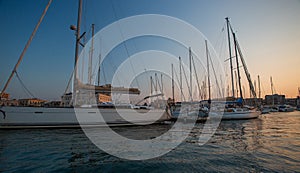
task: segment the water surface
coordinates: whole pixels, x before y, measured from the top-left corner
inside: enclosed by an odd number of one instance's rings
[[[140,161],[130,161],[112,156],[98,149],[85,135],[81,129],[52,129],[0,130],[0,172],[89,172],[93,171],[102,172],[138,172],[143,171],[150,172],[300,172],[300,112],[295,111],[290,113],[275,113],[263,115],[258,119],[249,120],[227,121],[223,121],[212,138],[203,146],[198,145],[198,138],[203,126],[201,123],[197,124],[187,139],[175,149],[164,156],[148,160]],[[114,128],[115,131],[125,136],[138,139],[137,136],[144,138],[149,138],[154,137],[169,129],[172,125],[152,125],[148,126],[124,127]]]

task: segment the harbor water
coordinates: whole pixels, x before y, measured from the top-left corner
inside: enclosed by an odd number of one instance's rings
[[[198,145],[198,138],[204,123],[198,123],[192,131],[187,139],[176,148],[170,152],[160,157],[147,160],[138,161],[134,161],[122,159],[110,155],[101,150],[92,143],[85,135],[81,129],[32,129],[10,130],[0,130],[0,172],[139,172],[143,171],[148,172],[300,172],[300,111],[286,113],[274,113],[262,115],[257,119],[248,120],[222,121],[213,137],[204,145]],[[162,125],[137,126],[129,127],[114,127],[113,130],[124,136],[137,136],[145,138],[150,138],[158,135],[169,129],[172,124],[166,124]]]

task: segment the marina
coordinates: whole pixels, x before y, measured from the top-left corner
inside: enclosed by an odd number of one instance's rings
[[[298,54],[293,47],[299,45],[296,36],[300,30],[294,18],[299,12],[293,2],[285,4],[276,1],[271,5],[261,2],[242,2],[245,6],[221,2],[197,2],[185,3],[175,0],[171,2],[122,1],[114,0],[109,1],[79,0],[72,2],[64,2],[47,0],[37,3],[11,2],[0,2],[0,17],[5,24],[0,30],[6,43],[1,46],[0,55],[0,172],[179,172],[299,172],[300,130],[300,90],[299,75],[295,64],[299,64]],[[260,4],[252,16],[242,13],[237,7],[246,12],[255,4]],[[275,16],[280,14],[286,18],[272,27]],[[211,7],[218,8],[215,12],[210,11]],[[284,5],[290,8],[278,8]],[[267,11],[272,15],[265,15]]]

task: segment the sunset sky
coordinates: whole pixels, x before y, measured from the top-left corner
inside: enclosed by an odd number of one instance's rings
[[[253,80],[257,80],[257,75],[261,76],[262,90],[262,95],[271,94],[270,85],[270,77],[272,75],[275,89],[278,94],[285,94],[288,98],[298,96],[297,90],[300,85],[300,0],[254,0],[248,1],[228,0],[224,1],[220,0],[203,1],[197,0],[103,0],[89,0],[84,2],[82,22],[82,32],[90,33],[90,25],[95,22],[96,32],[108,25],[120,19],[131,16],[145,14],[158,14],[171,16],[191,24],[204,34],[213,46],[218,41],[221,30],[225,23],[225,17],[229,17],[233,27],[236,32],[249,70]],[[74,0],[54,0],[49,9],[19,68],[18,73],[26,85],[35,96],[45,99],[56,100],[63,94],[71,74],[74,63],[75,41],[74,32],[69,29],[70,24],[76,24],[78,2]],[[1,90],[19,57],[27,41],[48,1],[44,0],[39,1],[29,0],[22,1],[18,0],[0,0],[0,19],[1,23],[0,32],[0,84]],[[22,98],[26,97],[18,81],[14,78],[6,92],[10,93],[15,98]],[[246,96],[250,95],[246,91]],[[227,59],[223,57],[221,60]]]

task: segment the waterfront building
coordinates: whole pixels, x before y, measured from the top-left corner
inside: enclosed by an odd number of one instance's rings
[[[10,95],[9,94],[4,92],[5,93],[0,92],[0,97],[1,95],[0,100],[1,101],[9,100]]]
[[[273,104],[277,105],[281,105],[285,104],[285,95],[281,95],[276,94],[272,95],[266,95],[265,98],[265,104],[268,105],[273,105]]]
[[[52,107],[52,108],[56,107],[60,107],[61,105],[61,101],[49,101],[51,102],[46,102],[44,103],[44,107]]]
[[[285,104],[293,106],[297,106],[297,98],[286,98],[285,100]]]
[[[28,99],[19,99],[18,102],[19,106],[32,107],[39,107],[43,106],[46,101],[44,100],[43,100],[36,98],[30,98]]]
[[[14,99],[10,100],[0,100],[0,106],[19,106],[19,104],[18,100]]]

